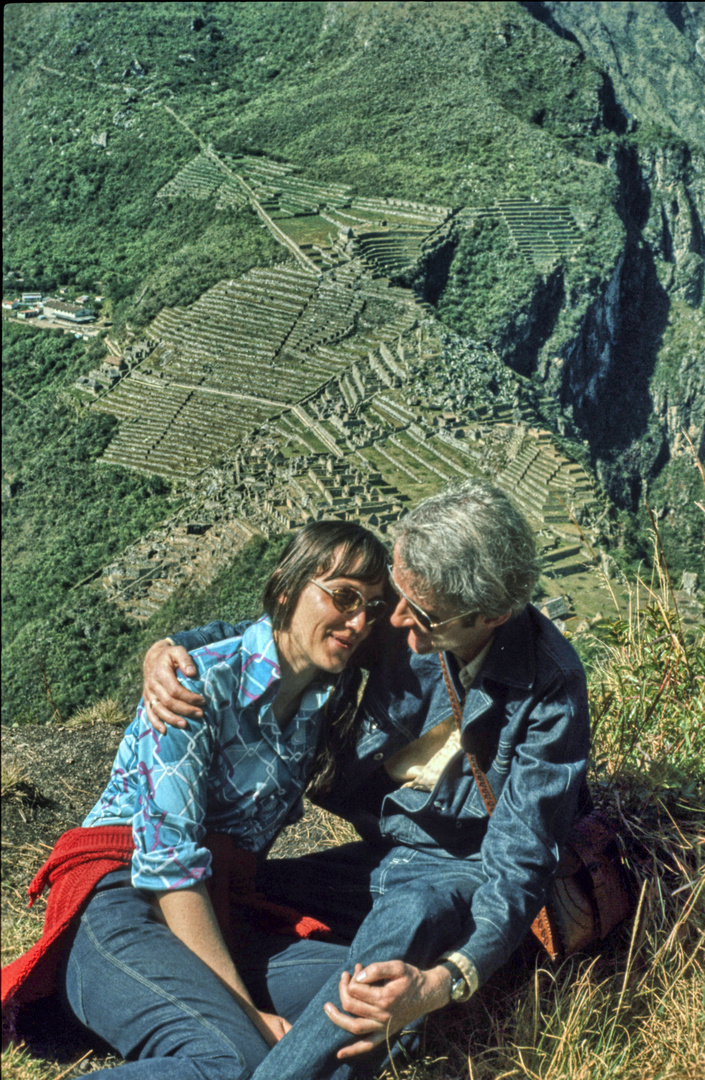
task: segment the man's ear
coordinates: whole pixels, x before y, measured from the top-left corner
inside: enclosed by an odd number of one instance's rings
[[[503,615],[492,618],[483,618],[482,621],[484,626],[493,630],[505,623],[512,617],[513,613],[511,611]]]

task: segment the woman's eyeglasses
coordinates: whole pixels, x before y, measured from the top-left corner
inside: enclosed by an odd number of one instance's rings
[[[393,566],[389,564],[387,566],[390,582],[395,592],[404,599],[407,604],[411,609],[416,620],[424,630],[433,631],[443,626],[460,619],[464,618],[477,613],[470,611],[456,615],[444,620],[438,621],[433,620],[422,608],[408,597],[398,585],[393,576]]]
[[[371,623],[384,614],[388,607],[387,602],[381,599],[377,599],[366,602],[362,594],[352,586],[343,586],[331,589],[314,579],[309,580],[330,596],[336,609],[341,613],[352,616],[361,610],[365,611],[367,621]]]

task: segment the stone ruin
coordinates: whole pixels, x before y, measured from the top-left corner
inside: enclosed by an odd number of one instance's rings
[[[219,160],[210,147],[163,188],[158,198],[231,199],[233,205],[255,202],[264,224],[284,243],[291,261],[215,285],[188,308],[163,308],[142,340],[125,344],[118,365],[106,364],[91,375],[100,388],[93,406],[113,413],[122,421],[103,461],[188,483],[188,506],[104,568],[100,584],[133,618],[146,619],[185,581],[208,582],[251,536],[279,534],[321,516],[359,520],[385,537],[404,511],[448,483],[473,476],[488,476],[508,491],[545,538],[548,573],[561,578],[586,571],[579,528],[597,514],[598,496],[592,477],[558,450],[550,433],[558,406],[509,369],[490,350],[442,331],[415,293],[394,283],[403,269],[415,266],[448,229],[471,222],[471,212],[404,201],[360,197],[344,186],[309,181],[293,166],[252,157]],[[535,212],[531,227],[550,230],[553,245],[574,243],[570,222],[555,208],[547,220]],[[519,244],[528,210],[498,203]]]

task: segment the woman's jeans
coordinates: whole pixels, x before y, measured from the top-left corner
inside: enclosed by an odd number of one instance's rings
[[[386,1055],[386,1048],[342,1063],[336,1057],[337,1050],[356,1039],[330,1021],[322,1007],[329,1000],[341,1008],[338,987],[341,972],[360,964],[402,958],[422,968],[433,966],[445,950],[453,947],[468,934],[471,897],[483,874],[478,863],[438,857],[407,848],[376,849],[363,842],[299,858],[264,862],[257,881],[270,900],[280,901],[326,921],[346,944],[268,936],[251,931],[246,952],[234,960],[258,1008],[286,1017],[295,1027],[271,1050],[219,980],[161,921],[150,893],[132,888],[128,870],[107,875],[99,884],[83,916],[68,962],[66,988],[71,1008],[79,1020],[128,1059],[124,1080],[309,1080],[337,1080],[374,1075]],[[408,1039],[414,1040],[421,1021],[413,1025]]]
[[[121,1077],[148,1080],[247,1080],[270,1049],[218,977],[163,924],[149,892],[131,887],[129,870],[113,872],[100,881],[82,918],[68,961],[65,986],[69,1004],[77,1019],[131,1062],[121,1068]],[[341,974],[347,953],[346,947],[327,942],[258,935],[254,930],[250,936],[250,969],[236,961],[251,994],[261,1009],[277,1012],[293,1022],[328,977]]]

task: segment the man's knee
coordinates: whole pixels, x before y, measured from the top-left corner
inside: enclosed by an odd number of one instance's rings
[[[385,909],[396,913],[397,917],[420,922],[424,922],[427,918],[451,917],[459,911],[458,899],[453,890],[446,889],[443,882],[435,882],[427,877],[397,885],[381,893],[375,901],[375,908]]]
[[[457,898],[445,890],[442,883],[436,884],[422,879],[390,889],[377,897],[372,911],[365,920],[352,946],[355,961],[367,963],[377,960],[404,959],[411,963],[421,966],[435,961],[440,953],[457,941],[467,914],[466,906],[457,904]]]

